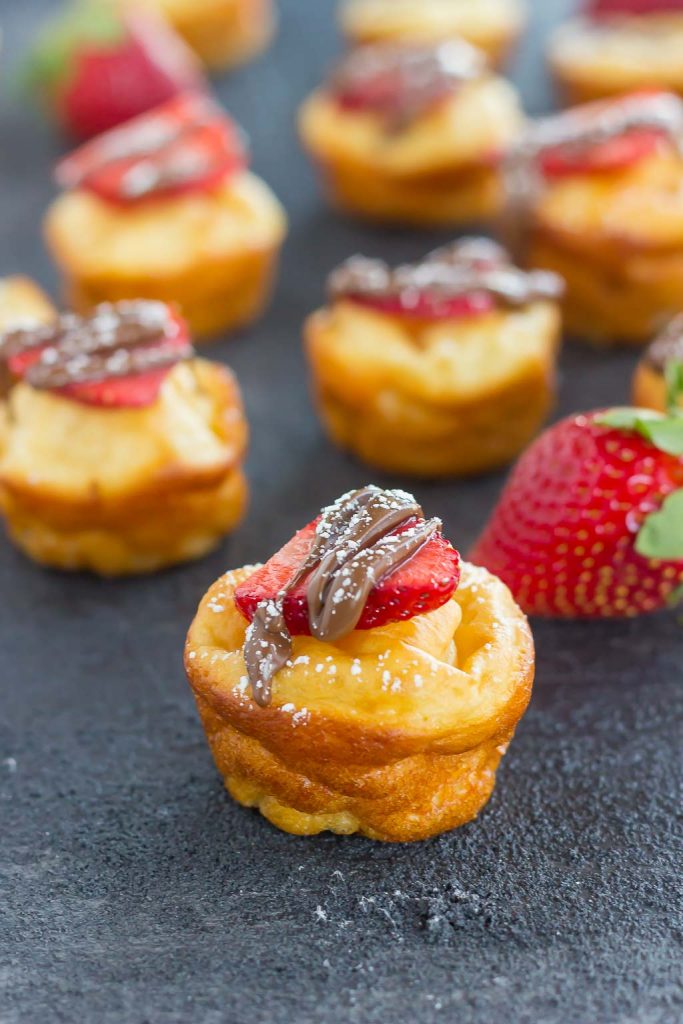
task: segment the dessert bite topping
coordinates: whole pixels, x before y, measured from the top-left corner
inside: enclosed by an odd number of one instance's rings
[[[597,20],[616,18],[648,16],[666,13],[683,12],[683,0],[586,0],[584,7],[584,12],[587,17]]]
[[[193,354],[185,324],[164,303],[144,300],[99,305],[90,316],[84,317],[69,313],[57,317],[52,323],[12,329],[0,336],[0,357],[14,378],[23,379],[34,388],[55,391],[80,402],[111,407],[137,407],[151,404],[155,399],[166,375],[173,365]]]
[[[568,176],[595,174],[622,170],[655,152],[666,141],[683,157],[683,100],[672,93],[653,91],[635,93],[616,99],[587,104],[559,114],[537,120],[508,151],[502,163],[502,172],[506,195],[505,230],[509,247],[515,255],[521,255],[525,247],[525,231],[528,211],[542,191],[546,181]]]
[[[325,642],[335,642],[356,629],[370,629],[435,610],[449,600],[459,583],[459,555],[442,537],[440,519],[425,520],[420,507],[412,496],[399,490],[387,491],[371,485],[344,495],[326,509],[316,521],[297,534],[281,551],[237,588],[235,598],[238,608],[250,621],[243,650],[255,702],[264,707],[270,703],[273,677],[292,657],[292,635],[311,635]]]
[[[371,44],[358,47],[340,62],[329,80],[328,88],[338,104],[346,110],[375,112],[384,117],[392,130],[400,130],[438,103],[447,98],[463,83],[482,77],[486,69],[485,57],[478,50],[463,40],[456,39],[432,45]]]
[[[514,266],[503,248],[491,240],[482,237],[462,239],[432,253],[419,263],[403,265],[392,269],[382,260],[355,256],[346,261],[331,274],[327,284],[331,300],[346,299],[373,307],[389,314],[437,320],[488,313],[498,305],[518,307],[537,300],[560,298],[563,291],[563,282],[556,274],[546,271],[525,271]]]
[[[155,197],[165,197],[192,191],[207,191],[246,166],[246,155],[242,137],[238,128],[213,100],[201,93],[192,93],[177,98],[101,136],[77,150],[59,163],[55,175],[57,184],[66,189],[85,188],[112,203],[129,204]]]

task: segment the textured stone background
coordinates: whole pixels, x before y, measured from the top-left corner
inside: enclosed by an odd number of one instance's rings
[[[495,796],[476,824],[422,845],[395,847],[327,836],[307,841],[284,835],[229,801],[215,775],[183,676],[180,655],[184,632],[202,591],[224,568],[265,557],[338,491],[366,482],[368,473],[327,446],[310,409],[299,339],[301,318],[321,299],[324,272],[356,249],[401,258],[418,256],[440,237],[377,232],[340,221],[322,206],[292,131],[295,108],[337,49],[330,0],[287,0],[278,41],[267,57],[218,86],[221,96],[251,133],[255,163],[290,208],[292,227],[275,304],[256,330],[213,351],[236,368],[245,391],[254,436],[250,462],[253,502],[249,521],[213,558],[151,579],[114,584],[41,572],[3,543],[0,548],[0,644],[4,693],[0,710],[0,872],[2,880],[0,943],[0,1021],[4,1024],[201,1024],[430,1023],[671,1024],[682,1020],[680,870],[681,625],[672,618],[613,625],[539,624],[539,672],[533,703],[506,760]],[[3,0],[5,85],[0,116],[0,272],[30,271],[49,288],[56,284],[39,239],[39,220],[51,193],[49,170],[57,147],[40,121],[11,92],[12,65],[50,2]],[[634,357],[597,353],[575,346],[563,354],[562,411],[625,399]],[[427,510],[443,515],[451,538],[466,550],[499,491],[501,477],[475,483],[417,487]],[[518,77],[532,111],[547,108],[540,40],[562,5],[535,0],[535,25],[518,61]]]

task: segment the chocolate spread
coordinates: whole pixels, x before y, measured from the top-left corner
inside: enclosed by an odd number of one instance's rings
[[[273,677],[288,662],[292,652],[292,638],[284,619],[284,601],[308,576],[307,597],[311,634],[319,640],[333,642],[353,631],[361,618],[369,594],[380,581],[414,556],[433,535],[442,530],[439,519],[424,520],[422,510],[412,496],[400,490],[385,490],[371,485],[346,494],[322,512],[309,554],[287,584],[275,597],[259,603],[246,635],[244,655],[254,700],[263,707],[271,702]],[[414,518],[416,522],[399,533],[392,532]]]
[[[63,314],[49,324],[17,328],[0,335],[0,358],[3,362],[34,349],[40,349],[40,355],[23,375],[23,379],[37,389],[60,389],[72,384],[86,383],[138,374],[172,365],[192,355],[191,344],[170,346],[163,344],[175,338],[180,328],[166,305],[157,301],[137,300],[98,306],[91,316],[83,317],[71,313]]]
[[[348,101],[350,105],[374,110],[386,116],[390,128],[397,130],[405,127],[437,103],[451,95],[462,83],[482,77],[486,68],[485,59],[479,51],[464,41],[458,39],[430,45],[371,44],[358,47],[342,60],[329,79],[328,86],[331,93],[342,103]]]
[[[403,265],[392,269],[382,260],[355,256],[346,261],[331,274],[328,283],[328,292],[332,300],[344,298],[402,298],[407,308],[410,304],[410,295],[427,292],[444,301],[476,291],[488,293],[504,306],[522,306],[539,299],[557,299],[563,294],[563,283],[560,277],[549,271],[525,271],[513,266],[504,248],[484,237],[459,240],[430,254],[420,263]]]
[[[593,103],[535,121],[508,151],[501,166],[506,196],[506,207],[504,220],[506,240],[511,251],[517,257],[524,256],[528,215],[543,188],[544,177],[540,159],[547,150],[562,147],[569,153],[578,153],[634,130],[659,130],[683,157],[683,100],[670,93],[634,94],[617,100]]]
[[[648,366],[659,373],[664,374],[668,363],[672,361],[679,361],[683,363],[683,313],[674,318],[651,344],[646,351],[644,359]]]
[[[181,118],[174,109],[164,109],[112,130],[94,142],[83,147],[84,159],[68,159],[59,164],[56,176],[58,184],[65,188],[76,188],[87,184],[91,177],[110,168],[123,167],[118,189],[123,200],[143,199],[159,191],[184,186],[220,170],[225,162],[222,147],[207,146],[203,137],[204,131],[212,125],[222,123],[224,115],[220,109],[208,96],[196,95],[185,99],[184,114]]]

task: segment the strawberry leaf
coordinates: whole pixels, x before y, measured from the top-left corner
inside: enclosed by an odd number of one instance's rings
[[[664,453],[675,456],[683,456],[683,416],[673,417],[649,424],[649,429],[645,432],[639,431],[657,448]]]
[[[667,409],[670,414],[674,415],[678,412],[683,401],[683,361],[675,359],[667,361],[665,369],[665,376],[667,400]]]
[[[624,407],[610,410],[596,418],[595,422],[600,425],[619,430],[636,432],[651,443],[659,450],[669,455],[678,456],[683,455],[683,415],[679,412],[666,416],[650,410]]]
[[[636,538],[635,549],[641,556],[665,561],[676,560],[683,560],[683,489],[679,489],[667,497],[659,510],[649,515],[645,520]]]
[[[661,419],[661,414],[652,410],[627,407],[615,407],[596,417],[596,422],[600,425],[623,430],[637,430],[642,423],[651,419]]]

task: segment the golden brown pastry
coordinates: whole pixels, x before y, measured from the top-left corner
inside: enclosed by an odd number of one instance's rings
[[[683,44],[683,4],[678,0],[587,0],[581,13],[558,28],[550,39],[549,62],[556,78],[571,103],[581,103],[642,89],[661,88],[683,93],[683,65],[680,60]]]
[[[356,49],[339,64],[325,85],[315,91],[302,106],[299,123],[303,144],[319,168],[329,199],[346,212],[373,220],[423,225],[450,225],[475,222],[492,216],[500,205],[501,193],[497,165],[499,155],[520,132],[523,119],[517,95],[511,84],[488,71],[481,54],[460,39],[419,45],[376,44]]]
[[[683,405],[683,316],[679,315],[671,321],[656,339],[646,349],[636,369],[633,384],[633,401],[635,406],[649,408],[664,412],[671,408]]]
[[[62,272],[68,303],[83,313],[102,302],[143,297],[178,304],[196,336],[213,335],[242,326],[258,316],[267,300],[286,226],[283,210],[266,185],[246,169],[246,158],[236,127],[207,97],[187,95],[101,136],[59,164],[56,180],[66,189],[48,211],[45,228],[47,243]]]
[[[53,305],[41,289],[30,279],[23,276],[18,275],[0,278],[0,332],[11,326],[16,326],[34,323],[43,323],[49,321],[56,315]]]
[[[432,42],[461,37],[484,51],[494,65],[503,61],[521,33],[526,19],[526,4],[521,0],[416,0],[342,0],[340,11],[340,26],[353,43],[398,41],[413,42]]]
[[[683,101],[670,93],[632,96],[584,107],[537,122],[510,151],[506,160],[507,210],[504,226],[511,246],[525,265],[553,270],[563,277],[567,286],[564,307],[565,324],[570,332],[602,344],[643,344],[683,306]]]
[[[285,831],[308,836],[325,830],[346,834],[357,832],[383,841],[413,841],[456,827],[474,818],[492,793],[496,768],[529,701],[534,669],[533,643],[527,623],[505,586],[487,572],[464,563],[442,536],[439,520],[427,520],[411,495],[370,486],[342,497],[290,541],[265,567],[246,567],[226,574],[209,589],[190,628],[185,653],[186,668],[216,764],[232,796]]]
[[[193,357],[185,324],[169,308],[158,302],[139,301],[99,307],[87,320],[67,313],[49,323],[8,329],[0,338],[0,353],[11,382],[0,424],[0,505],[10,536],[20,548],[39,563],[64,569],[88,569],[106,576],[150,571],[205,554],[242,518],[247,493],[242,467],[246,438],[246,427],[237,383],[226,368]]]
[[[368,463],[388,471],[424,477],[465,475],[486,471],[510,462],[538,431],[554,402],[556,358],[560,331],[559,297],[563,286],[555,274],[523,272],[512,266],[502,247],[484,238],[469,238],[433,253],[420,263],[391,270],[383,261],[353,257],[334,272],[329,281],[329,304],[309,317],[304,332],[318,408],[332,439]]]
[[[117,0],[124,6],[136,5],[142,2],[162,13],[208,67],[216,71],[231,68],[246,62],[265,50],[272,38],[276,24],[275,11],[273,0]]]

